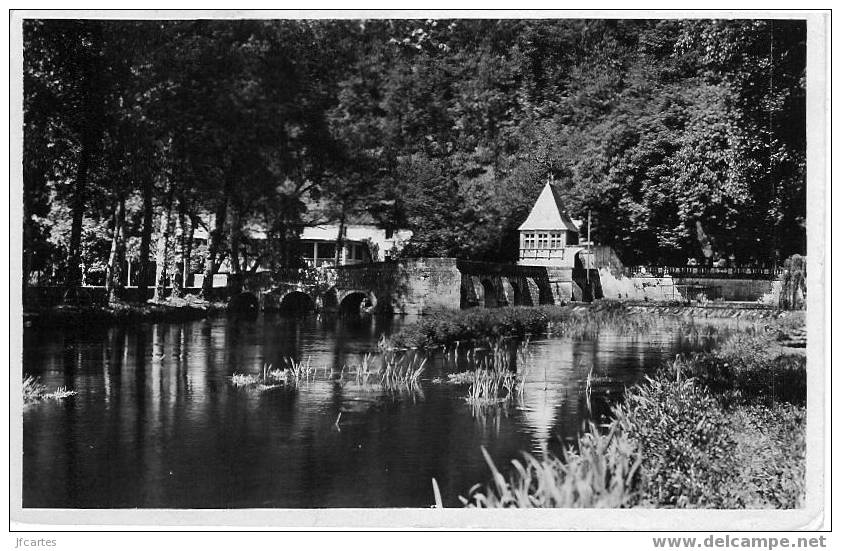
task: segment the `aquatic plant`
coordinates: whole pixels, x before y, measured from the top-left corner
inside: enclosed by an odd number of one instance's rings
[[[250,374],[235,373],[230,376],[231,383],[237,387],[254,385],[259,384],[262,380],[259,376]]]
[[[28,376],[24,378],[22,387],[24,404],[28,404],[33,403],[41,399],[46,392],[46,386],[39,383],[39,381],[36,377]]]
[[[268,363],[264,363],[259,373],[255,374],[235,373],[230,376],[231,383],[237,387],[251,387],[260,392],[273,389],[285,385],[289,385],[296,382],[295,373],[292,369],[272,369],[272,364]],[[305,370],[301,369],[297,372],[300,374]]]
[[[37,377],[30,376],[26,376],[22,383],[22,392],[24,405],[30,405],[40,401],[52,399],[55,400],[61,400],[76,395],[78,391],[69,390],[66,386],[58,387],[54,392],[48,392],[46,385],[41,384]]]
[[[290,382],[296,383],[307,382],[311,381],[316,376],[316,370],[311,365],[311,357],[308,356],[306,361],[297,361],[293,358],[285,358],[284,361],[288,366],[288,372],[290,376]]]
[[[51,393],[47,393],[45,396],[46,399],[51,399],[60,400],[78,394],[78,392],[73,390],[69,390],[66,386],[61,386]]]
[[[500,370],[476,369],[472,374],[471,380],[466,399],[471,405],[484,406],[499,404],[512,400],[515,396],[515,389],[522,389],[521,378],[515,373],[508,371]]]
[[[475,371],[464,371],[466,372],[453,373],[447,375],[447,383],[456,385],[471,384],[475,381]]]
[[[389,353],[384,356],[384,368],[379,372],[380,382],[387,384],[414,384],[418,382],[422,373],[424,372],[427,361],[425,357],[418,361],[418,356],[414,354],[410,356],[405,354],[398,356]]]

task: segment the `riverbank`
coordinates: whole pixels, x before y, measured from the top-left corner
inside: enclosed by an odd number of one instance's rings
[[[494,481],[462,499],[470,507],[631,507],[700,508],[802,508],[805,494],[806,355],[788,352],[779,346],[775,330],[758,334],[736,334],[711,352],[677,358],[641,385],[629,389],[623,403],[613,409],[613,419],[605,430],[592,425],[578,440],[577,448],[561,457],[549,455],[539,458],[526,454],[511,473],[502,474],[485,454]]]
[[[180,299],[170,299],[160,302],[135,303],[121,302],[104,305],[88,305],[84,306],[64,305],[47,308],[24,311],[24,324],[42,327],[75,327],[89,325],[131,324],[146,322],[171,322],[195,320],[217,315],[226,311],[226,304],[222,302],[210,302],[191,296]]]
[[[391,336],[384,345],[392,347],[419,348],[473,342],[488,338],[509,337],[522,337],[529,334],[548,333],[557,336],[583,337],[596,335],[603,330],[611,330],[624,334],[648,332],[661,318],[690,319],[714,318],[754,320],[759,321],[802,324],[805,319],[805,312],[733,305],[699,306],[669,306],[634,303],[628,304],[618,301],[598,301],[591,304],[578,304],[562,306],[523,306],[488,309],[473,309],[441,313],[426,317]]]

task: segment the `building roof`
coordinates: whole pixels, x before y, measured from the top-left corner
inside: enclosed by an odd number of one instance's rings
[[[565,230],[578,233],[579,229],[566,212],[559,191],[551,182],[547,182],[524,223],[520,226],[518,230]]]
[[[346,224],[345,229],[344,243],[369,243],[374,246],[369,248],[374,260],[384,260],[386,253],[402,249],[412,236],[413,232],[407,229],[393,230],[391,237],[387,237],[386,230],[372,224]],[[304,227],[300,237],[301,241],[315,241],[333,243],[337,241],[338,224],[325,224],[321,225]],[[252,239],[263,240],[267,238],[265,230],[258,224],[246,224],[242,233]],[[209,239],[209,235],[206,229],[202,227],[196,227],[194,234],[195,239]]]

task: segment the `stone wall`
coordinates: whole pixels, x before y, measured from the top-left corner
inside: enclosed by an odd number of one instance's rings
[[[604,298],[661,302],[695,300],[715,300],[755,302],[765,300],[774,287],[774,282],[770,280],[748,279],[677,278],[667,277],[625,277],[621,275],[614,275],[610,270],[603,268],[598,271]]]
[[[384,313],[411,314],[426,314],[460,308],[462,277],[457,268],[455,259],[441,258],[424,258],[420,259],[406,259],[394,262],[354,265],[343,267],[338,271],[337,288],[344,290],[354,290],[373,293],[376,298],[377,310]]]
[[[443,311],[475,307],[493,307],[515,305],[559,304],[569,302],[573,297],[572,268],[539,267],[465,261],[452,258],[421,258],[417,259],[403,259],[393,262],[345,266],[337,269],[336,288],[339,303],[350,292],[372,293],[376,299],[376,310],[383,313],[412,314],[422,315]]]
[[[572,301],[574,298],[573,288],[572,267],[547,267],[548,280],[551,291],[554,304],[563,304]]]
[[[727,301],[743,301],[748,302],[759,301],[761,298],[772,290],[773,280],[747,279],[720,279],[698,278],[678,278],[675,280],[678,285],[699,286],[697,287],[705,286],[711,289],[715,293],[715,297]]]

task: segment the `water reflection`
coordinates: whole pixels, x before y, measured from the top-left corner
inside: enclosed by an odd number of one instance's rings
[[[578,434],[585,420],[604,418],[625,387],[674,354],[704,345],[702,341],[681,338],[671,327],[641,338],[604,334],[595,340],[534,339],[525,363],[514,346],[504,351],[511,368],[527,372],[522,394],[507,407],[473,409],[464,399],[465,387],[430,382],[470,368],[493,351],[488,347],[468,356],[465,350],[431,351],[421,385],[401,387],[334,373],[360,364],[364,354],[375,349],[377,337],[413,320],[313,317],[300,319],[260,316],[256,319],[215,319],[196,322],[68,331],[26,329],[24,335],[24,370],[51,387],[66,385],[80,393],[63,403],[43,403],[24,411],[24,507],[332,507],[429,506],[432,501],[430,479],[436,477],[448,505],[455,505],[474,483],[486,481],[489,473],[479,450],[484,445],[499,466],[525,451],[557,451]],[[292,388],[282,387],[261,392],[231,385],[232,373],[259,373],[265,363],[281,367],[285,358],[309,359],[313,366],[335,370]],[[590,372],[593,391],[588,408],[585,389]],[[382,368],[373,357],[372,369]]]

